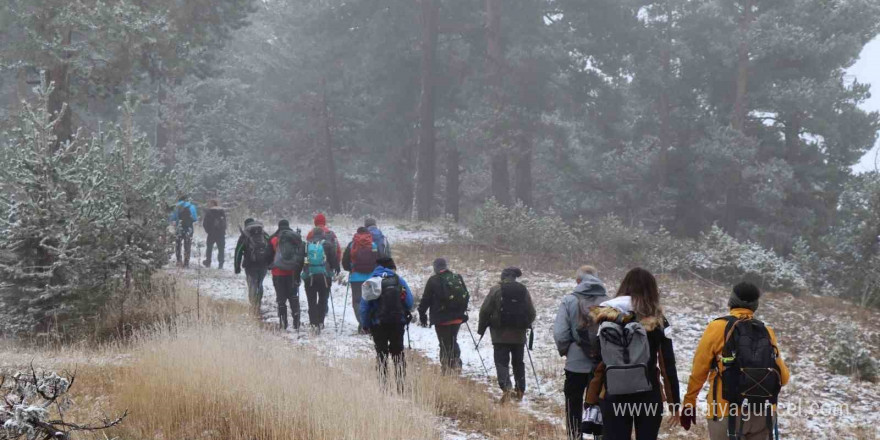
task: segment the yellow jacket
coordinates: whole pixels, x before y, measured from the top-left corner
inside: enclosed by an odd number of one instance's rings
[[[710,390],[708,396],[708,417],[713,418],[716,414],[716,409],[720,409],[719,418],[727,413],[727,401],[722,398],[722,389],[718,390],[719,405],[715,405],[714,399],[716,394],[714,389],[716,382],[714,376],[723,370],[720,359],[724,343],[726,320],[716,320],[709,324],[699,343],[694,356],[693,364],[686,395],[683,401],[683,407],[696,407],[696,400],[706,380],[710,380]],[[776,360],[780,372],[781,384],[786,386],[790,377],[790,371],[784,362],[780,353]],[[730,315],[740,318],[751,318],[754,314],[753,310],[742,308],[735,308],[730,311]],[[773,329],[767,326],[771,342],[779,353],[778,343]],[[713,364],[717,365],[718,370],[710,368]],[[721,387],[721,380],[716,383]]]

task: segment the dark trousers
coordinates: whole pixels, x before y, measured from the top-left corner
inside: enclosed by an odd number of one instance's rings
[[[525,375],[524,352],[525,348],[525,344],[502,344],[493,344],[494,352],[494,358],[499,386],[503,391],[507,391],[513,388],[510,377],[510,365],[512,360],[512,364],[516,390],[524,392],[526,388]]]
[[[660,393],[656,385],[652,391],[624,396],[608,396],[600,402],[603,421],[603,440],[630,440],[635,428],[635,440],[656,440],[662,423],[662,403]],[[627,407],[627,403],[640,405]]]
[[[360,329],[360,316],[359,307],[361,302],[363,282],[351,282],[350,284],[352,299],[351,303],[353,308],[355,317],[359,324]]]
[[[332,280],[329,276],[319,275],[314,275],[304,281],[305,290],[307,298],[309,321],[310,325],[314,327],[323,327],[328,310],[328,300],[330,293],[332,284]]]
[[[445,374],[456,371],[461,370],[460,348],[457,342],[457,335],[462,324],[453,324],[451,325],[436,325],[435,328],[440,347],[440,360],[442,372]]]
[[[291,314],[293,321],[293,329],[298,330],[300,326],[300,305],[298,295],[300,280],[291,274],[286,276],[273,276],[273,284],[275,288],[279,319],[281,328],[288,329],[287,308],[287,302],[290,303]]]
[[[204,262],[203,262],[206,267],[210,267],[212,260],[214,246],[216,245],[217,249],[217,260],[220,268],[222,268],[224,263],[225,249],[225,236],[221,234],[213,235],[209,234],[206,241],[206,253]]]
[[[584,396],[586,390],[592,378],[592,374],[588,373],[579,373],[571,372],[566,370],[565,374],[564,393],[566,405],[566,413],[567,431],[570,439],[582,440],[581,425],[583,412]]]
[[[267,272],[267,268],[245,268],[248,290],[248,298],[253,314],[259,317],[261,313],[260,309],[264,291],[263,290],[263,282]]]
[[[388,367],[387,366],[387,359],[390,354],[393,362],[396,379],[397,390],[402,393],[404,385],[406,365],[404,351],[404,342],[405,324],[382,324],[373,326],[370,328],[374,343],[377,356],[377,368],[380,379],[383,385],[387,384]]]
[[[191,252],[193,233],[192,227],[188,227],[178,226],[175,243],[175,255],[177,264],[188,268]],[[183,249],[183,256],[182,253],[182,247]]]

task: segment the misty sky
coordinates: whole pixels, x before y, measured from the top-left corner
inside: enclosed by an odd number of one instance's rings
[[[880,111],[880,36],[864,47],[860,60],[848,71],[853,75],[862,83],[868,83],[872,85],[872,97],[862,106],[867,110],[876,111]],[[858,164],[854,166],[854,170],[858,172],[869,171],[874,169],[875,156],[880,148],[880,140],[878,140],[873,150],[866,154]],[[878,166],[880,166],[880,160],[878,160]]]

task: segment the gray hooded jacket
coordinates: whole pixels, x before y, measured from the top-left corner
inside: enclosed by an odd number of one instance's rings
[[[577,334],[577,328],[579,324],[579,300],[583,299],[590,305],[597,305],[609,299],[604,285],[600,279],[587,275],[575,289],[573,293],[566,295],[561,302],[554,324],[554,339],[560,355],[566,357],[565,370],[576,373],[591,373],[595,367],[594,363],[584,352],[578,344],[580,340]]]

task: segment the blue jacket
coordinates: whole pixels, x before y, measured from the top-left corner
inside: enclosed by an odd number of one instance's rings
[[[367,228],[373,236],[374,245],[376,245],[379,256],[383,256],[390,257],[391,255],[390,243],[388,241],[381,230],[376,226],[371,226]]]
[[[376,300],[369,301],[363,300],[360,303],[359,309],[361,320],[361,324],[364,328],[368,328],[379,323],[372,319],[371,316],[378,305]],[[406,293],[405,298],[405,307],[407,311],[412,310],[414,303],[414,297],[408,285],[403,277],[398,276],[401,284],[404,288]],[[382,276],[395,275],[397,274],[393,271],[379,265],[372,274],[373,277]],[[402,322],[402,324],[406,323],[405,317]]]
[[[169,218],[169,221],[174,223],[177,227],[178,218],[177,207],[181,206],[189,208],[194,223],[198,221],[197,211],[195,205],[187,201],[179,201],[175,206]]]

